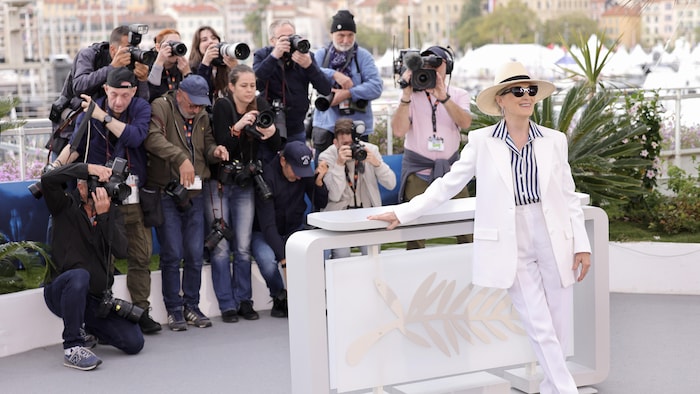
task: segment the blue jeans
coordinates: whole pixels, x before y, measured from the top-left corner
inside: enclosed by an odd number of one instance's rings
[[[251,266],[251,237],[254,214],[255,193],[253,185],[243,188],[237,185],[223,185],[221,196],[218,190],[218,181],[213,180],[205,183],[203,187],[205,222],[206,233],[210,233],[211,225],[215,218],[224,218],[228,228],[234,233],[234,241],[229,243],[224,237],[210,253],[212,280],[219,307],[222,312],[237,309],[241,301],[252,301]],[[230,255],[232,250],[234,254],[232,273]]]
[[[57,316],[63,319],[64,329],[62,336],[64,350],[76,346],[84,346],[84,340],[80,333],[80,329],[84,322],[86,331],[95,335],[100,339],[121,350],[128,354],[136,354],[143,348],[144,342],[143,335],[138,325],[118,316],[114,312],[110,312],[105,318],[101,318],[96,315],[100,299],[88,294],[90,275],[86,269],[72,269],[62,273],[49,284],[44,287],[44,299],[49,310]]]
[[[270,292],[270,296],[274,298],[281,290],[285,288],[284,282],[280,273],[274,252],[265,240],[263,234],[260,232],[253,232],[252,239],[252,252],[259,269],[262,275],[265,280]]]
[[[166,310],[170,312],[182,309],[183,305],[192,306],[198,306],[200,297],[199,293],[201,285],[201,273],[203,261],[204,229],[203,197],[202,193],[191,199],[191,206],[183,212],[179,211],[175,202],[172,198],[164,193],[162,197],[162,208],[165,222],[160,226],[156,227],[156,233],[160,247],[160,267],[162,274],[162,292]],[[180,275],[180,265],[184,258],[184,266],[181,284]],[[180,289],[182,285],[183,297],[180,296]]]

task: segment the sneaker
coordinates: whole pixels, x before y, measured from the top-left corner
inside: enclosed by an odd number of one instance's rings
[[[76,346],[69,349],[69,354],[64,355],[64,366],[81,370],[86,371],[94,369],[102,363],[102,360],[95,355],[92,351],[82,346]]]
[[[240,303],[238,313],[240,316],[247,320],[255,320],[259,319],[259,315],[253,308],[252,301],[244,301]]]
[[[277,295],[277,296],[273,298],[273,306],[271,312],[271,317],[280,317],[278,318],[288,317],[287,293],[286,289],[282,289]]]
[[[222,312],[222,320],[225,322],[229,323],[233,323],[238,322],[238,315],[236,310],[234,309],[235,310],[230,310]]]
[[[97,337],[91,334],[88,334],[85,329],[81,327],[80,330],[80,334],[83,339],[84,343],[83,347],[90,349],[94,348],[98,343],[98,341]]]
[[[175,310],[177,311],[172,311],[168,313],[168,322],[169,328],[173,331],[183,331],[187,330],[187,324],[184,318],[183,314],[181,310]]]
[[[210,319],[202,313],[200,309],[196,306],[185,306],[184,310],[184,314],[187,322],[187,324],[193,325],[200,328],[211,327],[212,323]]]
[[[162,330],[162,326],[151,318],[147,309],[141,316],[139,323],[140,328],[143,334],[152,334]]]

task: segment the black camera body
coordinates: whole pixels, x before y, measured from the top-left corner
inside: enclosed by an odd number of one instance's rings
[[[226,175],[227,182],[223,182],[220,170],[219,177],[220,181],[225,184],[235,184],[243,188],[250,186],[254,182],[256,189],[256,191],[262,199],[268,199],[273,195],[262,175],[263,171],[261,160],[252,160],[247,163],[243,163],[236,161],[229,163],[230,167],[228,172],[234,175]]]
[[[263,134],[256,129],[257,126],[263,129],[267,128],[273,125],[275,121],[276,113],[272,110],[266,110],[259,112],[253,125],[247,125],[244,127],[244,131],[251,136],[260,139],[263,137]]]
[[[125,300],[114,297],[111,290],[105,290],[102,298],[99,303],[96,313],[96,316],[100,318],[106,318],[112,310],[120,317],[134,323],[138,323],[144,311],[143,309]]]
[[[150,67],[153,65],[157,57],[157,52],[154,50],[142,50],[138,47],[142,40],[144,34],[148,33],[148,25],[144,24],[131,24],[129,27],[129,32],[128,37],[129,45],[128,50],[131,56],[131,61],[127,68],[133,71],[136,62],[144,64]]]
[[[434,88],[437,80],[437,74],[435,68],[439,67],[442,63],[443,59],[435,55],[421,56],[419,51],[415,49],[402,49],[398,58],[394,64],[394,73],[400,76],[409,68],[412,72],[411,79],[409,82],[400,80],[399,84],[402,89],[410,85],[414,91],[419,91]],[[425,68],[426,65],[431,68]]]
[[[219,56],[211,62],[215,66],[220,66],[224,65],[224,55],[240,60],[244,60],[248,58],[250,54],[250,47],[245,43],[230,43],[222,42],[218,44]]]
[[[299,35],[295,34],[290,36],[289,35],[290,49],[290,56],[293,52],[297,51],[304,54],[309,53],[311,47],[310,42]]]
[[[237,184],[236,180],[238,175],[243,172],[244,166],[240,161],[235,161],[231,162],[224,162],[220,164],[218,174],[217,180],[221,183],[225,185],[230,185]]]
[[[171,180],[164,189],[166,195],[170,196],[176,204],[179,211],[183,212],[189,209],[192,204],[189,198],[188,191],[178,180]]]
[[[179,56],[180,57],[185,56],[188,50],[186,44],[185,44],[181,42],[167,42],[163,44],[170,46],[171,48],[171,54],[175,56]]]
[[[234,240],[234,234],[232,230],[228,227],[225,221],[221,218],[216,218],[212,223],[210,232],[205,238],[204,247],[211,253],[221,240],[225,238],[230,242]]]
[[[117,203],[120,203],[131,195],[131,187],[126,184],[126,178],[128,177],[129,173],[126,160],[122,158],[116,157],[112,162],[108,162],[106,166],[112,168],[112,174],[107,182],[100,182],[97,176],[92,175],[87,178],[88,196],[95,192],[97,187],[103,187],[112,200]]]

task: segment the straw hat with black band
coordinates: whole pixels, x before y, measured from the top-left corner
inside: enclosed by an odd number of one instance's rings
[[[555,90],[555,86],[551,82],[531,78],[528,72],[522,64],[518,62],[508,62],[498,69],[494,78],[494,85],[481,91],[476,98],[476,103],[480,111],[487,115],[498,116],[502,115],[501,109],[496,101],[496,96],[508,87],[512,85],[523,83],[527,83],[538,86],[538,92],[533,98],[535,103],[540,101],[551,95]]]

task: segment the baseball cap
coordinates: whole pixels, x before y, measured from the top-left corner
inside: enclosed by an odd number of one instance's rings
[[[201,105],[208,106],[212,104],[209,98],[209,89],[207,81],[202,76],[194,74],[191,74],[183,79],[179,84],[179,88],[188,94],[190,101],[195,105]]]
[[[291,141],[286,144],[282,152],[282,156],[284,157],[287,163],[289,163],[297,176],[302,178],[307,177],[311,177],[314,175],[314,171],[311,165],[312,157],[312,151],[304,142],[298,141]]]
[[[108,72],[106,84],[111,87],[116,88],[131,88],[137,86],[137,81],[135,76],[132,71],[125,67],[120,67],[112,69]]]

